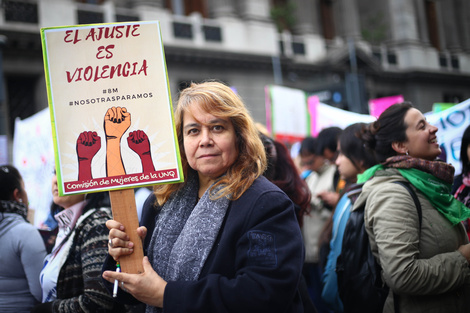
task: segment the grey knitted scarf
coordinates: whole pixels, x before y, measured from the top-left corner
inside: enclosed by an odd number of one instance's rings
[[[199,185],[197,175],[191,175],[183,188],[178,191],[164,204],[156,222],[155,228],[149,246],[148,257],[155,271],[166,281],[194,281],[198,279],[200,273],[217,237],[229,205],[230,201],[226,196],[216,200],[209,199],[210,187],[205,193],[201,199],[197,201]],[[163,311],[155,307],[147,306],[146,313]]]

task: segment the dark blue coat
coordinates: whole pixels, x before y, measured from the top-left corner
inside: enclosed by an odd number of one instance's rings
[[[245,313],[252,312],[304,312],[298,287],[304,259],[304,249],[300,231],[291,200],[278,188],[263,177],[259,177],[253,184],[239,199],[231,202],[214,247],[208,257],[197,281],[169,281],[166,287],[164,297],[164,313],[199,312],[241,312]],[[144,205],[141,223],[149,229],[144,248],[148,246],[158,210],[154,205],[155,198],[152,194]]]

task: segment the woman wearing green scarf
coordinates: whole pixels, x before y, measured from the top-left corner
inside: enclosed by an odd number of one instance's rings
[[[380,164],[369,169],[358,178],[358,182],[366,182],[353,210],[365,204],[365,227],[370,239],[372,251],[382,268],[382,278],[390,288],[390,293],[383,310],[384,313],[395,312],[393,292],[398,295],[396,304],[400,312],[467,312],[470,307],[470,247],[467,236],[461,222],[470,217],[470,210],[450,194],[455,169],[449,164],[436,160],[441,152],[436,136],[437,128],[429,124],[421,112],[408,103],[394,104],[383,112],[379,119],[361,132],[365,147],[375,154]],[[410,194],[394,181],[409,181],[415,189],[422,208],[422,223],[421,228],[416,207]]]

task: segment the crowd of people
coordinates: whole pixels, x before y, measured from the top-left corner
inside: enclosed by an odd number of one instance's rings
[[[380,268],[380,276],[389,293],[380,312],[466,312],[470,306],[470,125],[462,135],[461,150],[462,173],[454,177],[454,167],[439,158],[441,151],[436,135],[438,129],[427,122],[423,114],[407,102],[391,105],[373,123],[355,123],[343,129],[336,127],[325,128],[315,137],[307,137],[301,142],[298,157],[293,158],[286,144],[277,140],[254,122],[241,98],[230,88],[220,82],[210,81],[191,85],[181,92],[174,113],[175,125],[185,182],[154,186],[139,212],[140,227],[136,230],[127,229],[112,216],[107,192],[59,196],[56,176],[52,182],[53,206],[47,223],[57,228],[52,242],[45,242],[35,227],[27,221],[28,199],[22,178],[17,169],[10,165],[0,166],[0,241],[2,249],[0,256],[0,312],[300,312],[338,313],[358,311],[344,302],[339,291],[336,265],[343,248],[343,239],[351,212],[364,209],[364,224],[373,256]],[[144,246],[143,273],[134,274],[116,271],[120,258],[132,254],[135,243],[129,240],[129,233],[135,231],[141,238]],[[419,200],[419,212],[412,194],[395,182],[408,182]]]

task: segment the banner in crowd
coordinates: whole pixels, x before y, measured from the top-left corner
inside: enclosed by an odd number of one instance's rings
[[[381,116],[380,115],[385,109],[394,104],[403,102],[405,98],[401,95],[395,95],[397,96],[382,97],[380,98],[370,99],[368,103],[370,116],[371,115],[375,117]]]
[[[50,210],[52,199],[52,190],[51,190],[54,167],[54,153],[51,130],[50,111],[46,108],[28,118],[22,120],[18,118],[15,120],[15,124],[12,151],[12,163],[19,171],[23,178],[28,196],[29,208],[34,211],[34,225],[40,229],[41,223],[45,221]]]
[[[355,123],[362,122],[367,123],[375,121],[375,117],[369,115],[356,113],[336,108],[332,106],[322,103],[318,101],[316,96],[312,96],[308,98],[308,104],[311,123],[310,134],[313,136],[317,136],[320,131],[325,128],[333,126],[339,127],[343,129],[349,125]]]
[[[309,115],[307,111],[306,98],[307,96],[305,92],[301,90],[280,86],[266,87],[266,113],[269,117],[267,120],[266,127],[271,134],[275,133],[278,137],[288,141],[298,141],[302,139],[309,130]]]
[[[470,124],[470,99],[469,99],[461,103],[453,106],[447,109],[436,113],[432,112],[425,113],[427,121],[439,129],[436,135],[439,143],[445,155],[446,161],[454,166],[456,170],[455,174],[459,174],[461,170],[460,153],[462,136],[465,130]]]
[[[51,113],[52,133],[60,195],[129,188],[141,186],[182,181],[181,163],[173,120],[173,114],[159,22],[145,22],[85,25],[43,28],[41,32],[49,106]]]
[[[296,89],[277,86],[269,86],[269,98],[267,104],[271,110],[267,111],[266,119],[267,123],[274,120],[270,130],[273,137],[282,140],[286,138],[296,139],[287,142],[292,144],[308,136],[315,136],[324,128],[332,126],[336,126],[343,129],[352,123],[363,122],[368,123],[376,120],[376,117],[372,115],[354,113],[330,106],[326,104],[319,102],[317,96],[312,96],[308,97],[306,92]],[[460,148],[462,135],[465,130],[470,124],[470,99],[439,112],[423,112],[430,123],[438,128],[437,137],[443,151],[443,155],[448,163],[452,163],[456,170],[455,174],[459,174],[461,170],[460,157]],[[296,108],[308,107],[307,112],[300,110],[296,113],[291,112],[289,118],[285,119],[270,112],[284,112],[285,109],[276,108],[283,105],[293,111]],[[302,104],[302,94],[304,95],[305,103]],[[304,124],[305,120],[309,122],[309,126]],[[289,133],[293,128],[295,132]],[[397,100],[392,98],[392,102]]]

